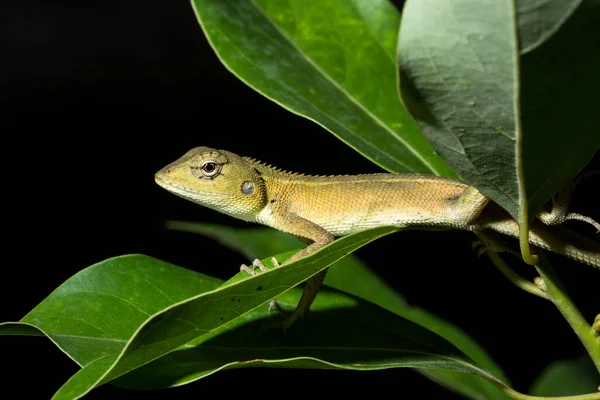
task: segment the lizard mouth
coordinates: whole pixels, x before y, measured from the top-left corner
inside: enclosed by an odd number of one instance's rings
[[[160,186],[170,192],[181,197],[195,201],[200,199],[219,198],[223,198],[224,195],[213,192],[209,190],[205,191],[194,189],[184,185],[178,183],[171,180],[167,179],[158,172],[155,176],[155,182]]]
[[[199,190],[193,189],[164,178],[158,174],[155,177],[155,181],[158,185],[167,190],[172,192],[176,192],[198,194],[205,194]],[[205,193],[208,195],[211,193]]]

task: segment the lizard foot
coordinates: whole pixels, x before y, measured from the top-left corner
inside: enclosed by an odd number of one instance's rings
[[[541,291],[546,292],[547,290],[546,284],[545,283],[542,277],[538,276],[533,279],[533,283],[534,283],[536,287],[538,287]]]
[[[297,319],[302,313],[297,311],[291,312],[285,310],[274,300],[269,303],[269,313],[274,309],[283,316],[283,319],[270,323],[265,324],[261,329],[262,330],[277,328],[285,330],[289,328]],[[269,268],[264,265],[259,259],[255,259],[250,267],[244,264],[240,265],[240,270],[245,272],[252,276],[256,276],[264,272],[269,271]],[[270,259],[275,269],[281,266],[275,257]]]
[[[260,260],[256,259],[252,262],[252,268],[247,266],[248,265],[242,264],[240,267],[240,271],[248,272],[247,273],[252,276],[255,276],[263,272],[265,272],[269,270],[269,268],[264,265]],[[271,260],[274,266],[274,268],[278,268],[280,265],[274,256]],[[255,268],[256,268],[258,267],[260,271],[256,271]]]
[[[327,270],[323,270],[309,279],[306,283],[301,298],[293,312],[288,312],[284,310],[275,302],[271,302],[271,307],[277,308],[283,316],[283,320],[272,323],[266,326],[266,328],[272,328],[274,327],[286,329],[290,327],[299,317],[302,317],[309,312],[310,306],[314,300],[323,282]]]
[[[274,309],[284,317],[283,320],[266,324],[260,329],[263,330],[278,328],[282,328],[285,330],[291,326],[300,315],[296,312],[289,312],[285,310],[274,300],[269,303],[268,311],[270,312]],[[254,276],[270,270],[260,260],[256,259],[252,263],[252,268],[242,263],[240,270],[248,273],[249,275]],[[281,266],[274,256],[271,260],[275,269]],[[254,270],[258,267],[259,271]]]
[[[596,336],[600,336],[600,314],[598,314],[595,318],[592,328],[593,331]]]
[[[273,329],[281,329],[286,330],[299,318],[297,317],[302,317],[301,313],[297,311],[291,312],[285,310],[274,300],[269,303],[269,311],[275,309],[283,318],[279,320],[266,324],[260,329],[264,330]]]

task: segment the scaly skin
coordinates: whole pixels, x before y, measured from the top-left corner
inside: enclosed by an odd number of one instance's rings
[[[263,224],[313,242],[309,246],[295,254],[286,263],[291,262],[316,250],[333,241],[335,236],[341,236],[380,226],[403,226],[427,229],[457,229],[484,232],[491,231],[516,238],[520,236],[518,225],[502,210],[472,186],[462,182],[442,177],[413,174],[377,174],[346,176],[310,176],[282,171],[252,159],[239,156],[230,152],[203,147],[197,147],[156,173],[155,180],[160,186],[181,197],[239,219]],[[531,244],[600,268],[600,245],[561,226],[550,226],[534,220],[530,233]],[[325,271],[308,281],[302,298],[296,310],[283,325],[288,326],[308,309],[316,296],[325,275]],[[548,224],[558,224],[569,218],[561,210],[559,216],[539,218]]]

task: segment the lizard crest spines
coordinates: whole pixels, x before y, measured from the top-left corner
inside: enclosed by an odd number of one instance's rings
[[[401,175],[397,174],[383,172],[379,172],[364,174],[330,174],[332,175],[309,174],[285,170],[281,168],[254,158],[248,157],[242,157],[243,159],[260,168],[263,168],[270,172],[280,175],[289,177],[300,178],[358,178],[381,177],[388,177],[391,175]],[[402,174],[405,175],[410,175],[414,177],[434,178],[445,179],[445,178],[424,174],[414,173],[412,174]]]

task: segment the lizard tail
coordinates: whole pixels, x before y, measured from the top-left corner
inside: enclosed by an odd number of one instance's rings
[[[562,225],[546,225],[539,221],[535,220],[531,223],[529,239],[530,243],[537,247],[565,256],[572,259],[595,267],[600,269],[600,243],[581,235]],[[514,220],[504,220],[502,221],[496,221],[493,225],[495,231],[519,239],[519,228],[517,224]]]
[[[530,240],[534,245],[560,254],[580,262],[600,268],[600,244],[561,225],[557,226],[547,226],[537,221],[530,230]]]

